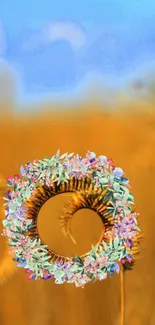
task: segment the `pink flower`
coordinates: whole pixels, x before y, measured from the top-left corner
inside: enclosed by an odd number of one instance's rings
[[[133,259],[132,258],[128,258],[129,263],[132,263],[133,261]]]
[[[123,258],[121,261],[122,264],[125,264],[125,260]]]

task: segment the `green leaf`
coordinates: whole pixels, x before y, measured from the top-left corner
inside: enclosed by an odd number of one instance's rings
[[[61,279],[65,274],[65,272],[61,270],[56,270],[55,272],[55,276],[57,279]]]
[[[113,184],[114,180],[114,176],[113,175],[109,175],[109,183]]]
[[[103,247],[100,245],[99,248],[100,254],[103,256],[105,252],[104,251]]]
[[[17,243],[18,241],[18,239],[14,238],[13,237],[12,242]]]
[[[65,153],[61,155],[60,158],[60,159],[64,159],[67,155],[67,153]]]
[[[56,169],[52,171],[52,175],[51,179],[54,180],[55,176],[57,179],[58,174],[57,169]]]
[[[40,173],[37,178],[39,181],[42,177],[42,173]]]
[[[82,266],[83,264],[83,263],[82,259],[78,256],[74,257],[75,262],[77,262],[81,264]]]
[[[10,243],[7,245],[11,247],[12,246],[16,246],[16,242],[18,241]]]
[[[75,264],[71,266],[70,271],[74,272],[78,272],[77,271],[79,268],[77,264]]]
[[[129,192],[127,191],[123,196],[123,201],[126,202],[127,202],[129,196]]]
[[[107,202],[110,198],[111,196],[112,198],[112,194],[111,190],[109,191],[108,192],[104,197],[103,199],[103,203]]]
[[[60,149],[58,149],[58,151],[56,153],[55,157],[58,159],[60,155]]]
[[[128,201],[130,201],[134,203],[134,198],[132,194],[130,192],[128,196]]]
[[[120,188],[120,184],[118,182],[114,182],[113,187],[116,192],[119,192]]]
[[[49,262],[45,262],[44,265],[44,267],[49,267],[51,263]]]
[[[92,258],[96,260],[97,258],[96,254],[91,254]]]
[[[18,232],[22,234],[26,233],[25,232],[25,231],[20,228],[21,227],[16,226]]]
[[[37,243],[37,239],[35,239],[31,244],[32,249]]]
[[[126,254],[126,248],[124,247],[121,252],[120,257],[121,258],[123,258]]]
[[[100,184],[107,184],[108,183],[108,179],[105,177],[103,177],[99,180]]]
[[[131,212],[131,208],[129,207],[125,207],[124,210],[124,212],[126,215]]]
[[[94,274],[92,273],[90,273],[89,276],[91,280],[94,278]]]
[[[24,188],[20,190],[20,194],[25,198],[26,192],[25,193],[25,188]]]
[[[9,212],[14,213],[16,210],[16,205],[14,204],[9,204]]]
[[[108,245],[103,241],[103,246],[104,244],[105,251],[108,251],[109,249]]]
[[[7,220],[3,220],[2,223],[4,227],[9,227],[11,224],[12,223]]]
[[[46,172],[46,176],[49,177],[50,177],[51,173],[51,169],[49,167],[48,170]]]
[[[112,251],[113,248],[113,242],[111,237],[110,240],[109,246]]]
[[[14,219],[13,222],[16,227],[19,227],[20,225],[20,221],[16,219]]]
[[[20,206],[22,205],[22,198],[20,197],[19,196],[16,200],[17,205]]]
[[[119,237],[117,235],[114,240],[114,246],[116,250],[117,250],[117,249],[119,245]]]
[[[12,220],[12,215],[11,214],[7,216],[7,219],[8,221]]]
[[[118,193],[114,193],[114,198],[120,200],[122,200],[122,195]]]
[[[31,192],[28,186],[26,189],[26,197],[28,200],[31,196]]]
[[[107,208],[107,212],[106,210],[105,215],[106,216],[110,215],[114,213],[114,208]]]
[[[119,254],[115,253],[113,253],[109,258],[109,262],[112,262],[118,260],[119,256]]]
[[[136,224],[134,227],[136,230],[141,231],[141,230]]]
[[[96,247],[92,245],[92,253],[96,254]]]
[[[44,256],[46,257],[41,257],[40,260],[42,262],[46,261],[52,258],[50,257],[52,256]]]
[[[68,153],[67,157],[70,158],[75,154],[73,153],[69,154]]]
[[[17,191],[19,187],[18,183],[17,185],[16,183],[14,186],[14,191]]]

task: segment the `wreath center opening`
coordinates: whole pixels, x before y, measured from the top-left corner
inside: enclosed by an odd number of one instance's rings
[[[39,212],[37,219],[37,226],[39,234],[42,240],[48,247],[48,248],[53,250],[60,255],[71,257],[74,255],[82,255],[90,250],[92,245],[96,245],[103,231],[103,224],[100,218],[96,212],[89,209],[80,209],[73,214],[72,222],[72,231],[76,240],[76,246],[70,239],[63,237],[60,227],[59,219],[62,213],[64,206],[72,197],[72,193],[62,193],[51,198],[43,204]]]

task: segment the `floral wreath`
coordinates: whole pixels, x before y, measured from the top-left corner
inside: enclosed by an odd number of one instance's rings
[[[13,178],[8,177],[7,181],[10,188],[7,192],[5,200],[8,201],[4,204],[6,217],[3,221],[4,228],[3,233],[7,237],[11,255],[14,255],[13,260],[19,263],[16,266],[24,268],[27,273],[28,279],[41,279],[46,280],[54,278],[57,284],[68,283],[75,283],[76,286],[82,286],[91,281],[102,280],[106,278],[109,272],[111,277],[116,270],[118,274],[121,266],[128,268],[133,265],[134,259],[134,255],[137,251],[138,235],[140,230],[137,225],[137,218],[138,214],[133,211],[134,199],[129,190],[130,187],[128,179],[123,176],[123,169],[115,167],[113,161],[105,156],[96,157],[95,153],[89,151],[85,157],[66,153],[60,156],[59,150],[54,156],[40,160],[36,160],[32,163],[28,162],[25,166],[20,168],[21,178],[16,174]],[[71,231],[71,218],[78,209],[88,208],[97,212],[101,219],[103,224],[103,231],[97,245],[92,247],[91,251],[82,256],[64,257],[49,249],[42,240],[38,232],[37,225],[37,217],[40,209],[47,200],[56,195],[65,192],[75,192],[72,199],[63,210],[63,214],[60,219],[63,232],[74,241]]]

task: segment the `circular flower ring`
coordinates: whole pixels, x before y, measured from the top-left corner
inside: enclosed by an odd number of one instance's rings
[[[72,154],[64,154],[60,156],[59,150],[55,156],[36,161],[32,163],[27,163],[25,167],[21,166],[20,170],[22,177],[15,175],[14,178],[8,177],[8,185],[10,188],[7,193],[5,208],[6,219],[2,221],[4,226],[3,234],[7,236],[11,254],[15,255],[14,260],[20,264],[16,266],[25,268],[29,279],[49,279],[54,278],[56,283],[60,284],[66,282],[73,283],[77,286],[84,286],[87,282],[105,279],[108,273],[112,276],[115,271],[119,273],[120,264],[127,266],[133,263],[134,252],[138,251],[137,247],[138,243],[138,235],[140,230],[137,225],[137,214],[133,210],[134,199],[129,190],[128,178],[123,177],[123,172],[121,168],[117,168],[113,165],[113,161],[105,156],[96,157],[95,153],[88,152],[85,157]],[[75,192],[72,200],[65,208],[61,217],[61,223],[62,229],[67,236],[74,240],[71,231],[71,217],[78,209],[88,208],[97,212],[101,219],[103,224],[103,230],[100,239],[95,247],[92,246],[92,250],[82,256],[75,256],[71,258],[62,256],[51,250],[45,244],[40,237],[37,226],[37,219],[39,211],[43,204],[49,199],[54,196],[65,192]]]

